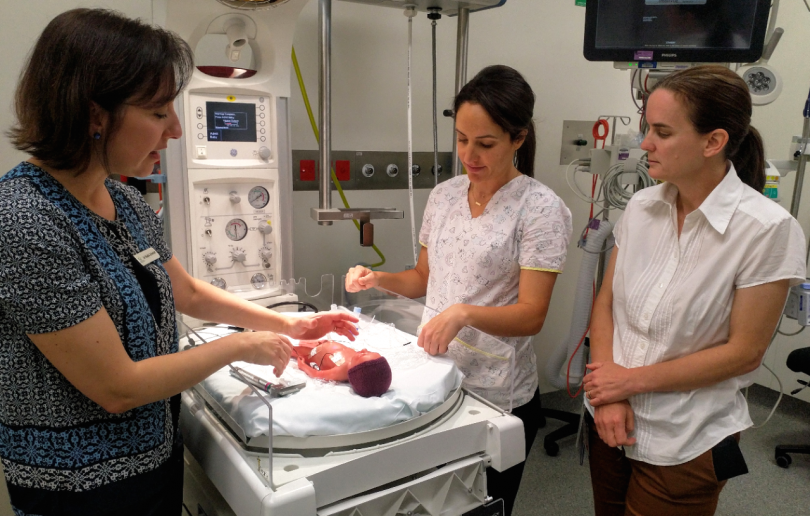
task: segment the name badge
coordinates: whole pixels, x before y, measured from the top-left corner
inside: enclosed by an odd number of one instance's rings
[[[133,256],[143,267],[155,261],[159,258],[159,254],[151,247]]]

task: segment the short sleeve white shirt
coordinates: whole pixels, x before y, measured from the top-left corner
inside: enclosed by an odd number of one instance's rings
[[[481,215],[475,218],[471,216],[468,200],[469,178],[460,176],[440,184],[431,192],[425,212],[420,233],[420,243],[427,248],[430,268],[426,299],[427,306],[439,312],[457,303],[485,306],[506,306],[517,302],[520,270],[527,269],[560,273],[563,269],[572,229],[571,214],[560,198],[549,188],[533,178],[523,175],[513,179],[496,192]],[[448,353],[465,375],[464,386],[503,408],[509,409],[512,383],[514,390],[511,406],[517,407],[530,401],[538,385],[536,359],[529,337],[499,337],[500,341],[514,348],[515,367],[513,376],[486,353],[476,352],[457,339],[451,343]]]
[[[614,230],[618,252],[613,283],[613,360],[622,367],[633,368],[668,361],[725,343],[729,338],[731,308],[736,290],[781,280],[788,279],[792,285],[804,281],[806,273],[804,259],[805,239],[800,225],[786,210],[741,182],[732,164],[725,177],[698,209],[686,216],[679,239],[677,232],[676,187],[666,183],[640,191],[634,195]],[[715,385],[686,392],[658,392],[635,395],[629,400],[634,411],[636,445],[625,447],[627,457],[657,465],[675,465],[689,461],[710,449],[726,437],[752,425],[746,402],[739,389],[751,385],[753,374],[727,379]]]

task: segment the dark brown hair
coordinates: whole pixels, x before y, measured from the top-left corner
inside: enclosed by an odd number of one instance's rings
[[[466,102],[480,105],[498,126],[508,133],[513,141],[519,138],[522,131],[528,131],[523,144],[517,151],[515,165],[518,170],[529,177],[533,177],[534,161],[536,149],[536,136],[533,118],[535,96],[531,88],[520,73],[510,67],[503,65],[495,65],[484,68],[470,81],[464,86],[454,100],[454,113],[458,113],[459,108]]]
[[[106,168],[108,143],[119,127],[125,106],[158,107],[172,101],[189,80],[193,67],[193,55],[187,44],[175,34],[126,17],[110,10],[96,9],[74,9],[58,15],[46,27],[35,45],[21,74],[15,96],[17,123],[7,132],[14,146],[58,170],[85,171],[95,152]],[[93,101],[110,115],[110,123],[98,141],[90,136],[91,106]]]
[[[741,181],[762,193],[765,181],[765,156],[763,143],[760,134],[750,123],[752,112],[752,101],[747,85],[741,77],[726,67],[715,65],[704,65],[687,69],[668,76],[654,86],[652,91],[662,88],[672,92],[686,107],[689,119],[699,134],[706,134],[717,129],[723,129],[728,133],[729,139],[724,150],[726,159],[731,160]]]

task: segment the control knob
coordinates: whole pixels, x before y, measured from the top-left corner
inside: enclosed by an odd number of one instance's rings
[[[270,149],[266,146],[262,146],[259,150],[259,155],[262,160],[269,160],[272,154]]]
[[[205,252],[203,256],[203,260],[204,262],[209,268],[213,266],[217,261],[216,253],[211,251],[207,252]]]
[[[241,202],[241,198],[236,191],[231,191],[229,194],[230,202],[233,204],[237,204]]]
[[[271,249],[266,247],[262,247],[259,251],[260,256],[263,261],[268,262],[269,262],[272,257],[272,251]]]
[[[264,235],[268,235],[272,233],[273,229],[268,220],[264,223],[260,223],[258,229],[259,232]]]
[[[233,261],[236,262],[244,263],[246,259],[246,254],[244,250],[240,248],[236,248],[232,250],[231,251],[231,256]]]

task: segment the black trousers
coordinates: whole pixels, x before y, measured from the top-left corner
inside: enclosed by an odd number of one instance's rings
[[[492,468],[487,468],[487,488],[489,496],[496,500],[500,498],[504,499],[505,516],[510,516],[512,512],[525,465],[524,461],[502,472],[498,472]],[[531,400],[527,403],[513,410],[512,414],[523,421],[525,436],[526,456],[528,456],[539,429],[545,425],[545,420],[541,410],[540,394],[538,389]]]

